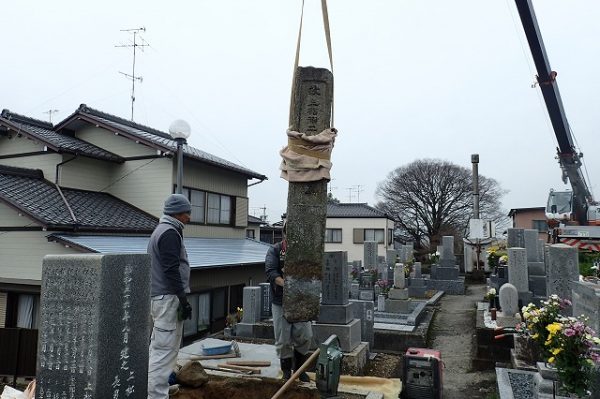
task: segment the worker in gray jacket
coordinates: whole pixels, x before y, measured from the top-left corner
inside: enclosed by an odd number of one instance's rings
[[[267,277],[271,287],[272,309],[276,352],[280,360],[280,365],[283,375],[283,379],[287,380],[291,377],[292,369],[297,370],[308,358],[307,354],[309,350],[312,338],[312,329],[310,321],[290,323],[284,318],[282,302],[283,302],[285,250],[287,250],[286,227],[284,223],[283,230],[283,241],[279,242],[270,247],[267,253],[265,261],[265,269]],[[298,378],[305,383],[311,381],[304,371]]]
[[[184,225],[190,222],[191,205],[188,199],[182,194],[172,194],[165,200],[164,213],[150,238],[148,246],[148,253],[151,258],[151,314],[153,321],[153,327],[150,345],[148,379],[148,399],[167,399],[169,395],[169,377],[175,368],[183,330],[183,320],[191,318],[192,309],[185,295],[190,292],[189,284],[190,270],[187,253],[183,241],[183,233]]]

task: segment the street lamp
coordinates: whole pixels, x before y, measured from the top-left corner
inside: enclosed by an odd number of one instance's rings
[[[177,180],[176,193],[181,194],[182,192],[183,161],[183,146],[186,142],[186,139],[190,136],[191,132],[190,125],[186,121],[182,120],[176,120],[172,122],[169,128],[169,132],[172,138],[176,141],[177,145]]]

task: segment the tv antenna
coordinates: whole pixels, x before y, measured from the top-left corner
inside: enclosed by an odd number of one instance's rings
[[[361,188],[365,186],[363,186],[363,185],[355,185],[355,187],[354,191],[355,190],[357,194],[357,202],[360,202],[360,193],[365,190]]]
[[[42,113],[48,114],[50,124],[51,122],[52,124],[52,115],[59,112],[59,110],[55,109],[51,109]]]
[[[132,81],[131,100],[131,119],[133,122],[134,116],[135,90],[135,85],[136,81],[143,82],[143,76],[137,76],[135,72],[136,62],[136,53],[138,46],[142,52],[144,48],[150,45],[140,36],[139,38],[142,43],[138,43],[137,40],[139,34],[146,31],[146,27],[140,27],[142,28],[124,29],[119,30],[122,32],[127,32],[133,35],[133,44],[116,45],[115,47],[133,48],[132,74],[130,74],[119,71],[119,73],[123,75]]]
[[[348,191],[348,202],[351,203],[352,201],[352,192],[354,189],[353,187],[349,187],[345,189],[349,190]]]

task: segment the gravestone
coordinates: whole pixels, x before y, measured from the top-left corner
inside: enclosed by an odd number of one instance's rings
[[[360,287],[359,283],[351,283],[350,286],[350,298],[353,299],[358,299],[359,297],[359,293]]]
[[[454,236],[442,236],[442,251],[440,257],[440,265],[443,267],[452,267],[456,266],[456,258],[454,252]],[[438,278],[439,279],[446,279],[444,278]]]
[[[378,279],[385,280],[387,280],[388,272],[388,266],[386,262],[384,261],[385,262],[380,262],[377,267],[377,269]]]
[[[347,252],[338,251],[336,252],[325,252],[323,261],[322,294],[319,316],[318,321],[324,323],[345,324],[350,322],[353,318],[353,312],[349,304],[349,293],[348,280],[345,278],[344,267],[347,263]]]
[[[421,262],[415,262],[414,267],[414,278],[420,279],[421,277],[422,279],[422,267]]]
[[[365,301],[357,300],[359,301],[352,300],[350,302],[352,306],[354,318],[361,320],[361,341],[369,343],[369,348],[373,348],[374,342],[374,305],[373,301]]]
[[[340,345],[343,351],[351,351],[360,344],[361,325],[359,320],[355,320],[353,306],[349,303],[348,296],[347,280],[345,277],[344,266],[347,262],[347,253],[341,251],[325,252],[323,260],[322,298],[318,320],[312,327],[317,342],[322,342],[332,334],[336,334],[340,340]]]
[[[499,292],[500,302],[500,306],[505,316],[513,317],[519,311],[518,304],[518,294],[517,289],[513,284],[507,283],[500,288]]]
[[[525,248],[524,229],[516,228],[508,228],[507,239],[507,244],[508,248],[514,247]]]
[[[377,265],[378,249],[378,243],[373,241],[364,241],[364,266],[365,270],[375,269]]]
[[[285,272],[283,296],[283,307],[284,317],[290,322],[316,320],[319,311],[320,301],[322,263],[326,228],[328,170],[321,169],[312,171],[323,172],[321,179],[314,181],[300,178],[288,183],[287,212],[287,249],[285,263]],[[294,72],[294,81],[292,89],[289,120],[289,130],[303,133],[309,136],[315,136],[330,127],[333,97],[333,73],[324,68],[298,67]],[[287,173],[288,178],[294,175]]]
[[[400,251],[395,249],[391,250],[386,250],[386,260],[387,264],[393,266],[396,262],[397,257],[401,256],[400,255]]]
[[[262,313],[262,288],[254,286],[249,287],[247,286],[243,288],[243,310],[242,323],[252,324],[260,321]]]
[[[373,276],[372,272],[368,271],[363,271],[360,276],[360,285],[357,299],[364,300],[369,300],[374,301],[374,287]]]
[[[384,295],[378,295],[377,300],[377,310],[380,311],[385,311],[385,304],[386,296]]]
[[[546,244],[544,240],[540,239],[538,241],[538,258],[540,262],[544,262],[545,256],[545,246]]]
[[[573,282],[572,299],[573,316],[578,317],[583,315],[589,319],[587,325],[597,332],[600,331],[600,285],[589,282],[582,281]]]
[[[404,289],[406,286],[406,278],[404,270],[404,265],[401,263],[397,263],[394,268],[394,288]]]
[[[261,289],[261,319],[268,319],[272,317],[271,289],[270,283],[260,283],[259,286]]]
[[[542,260],[539,257],[538,244],[539,246],[539,236],[537,230],[529,229],[524,229],[524,247],[527,252],[527,262],[538,262]]]
[[[508,270],[510,270],[509,277],[509,283],[516,287],[518,292],[526,292],[529,290],[528,283],[528,269],[526,249],[524,248],[510,247],[512,248],[508,248]]]
[[[547,278],[546,283],[546,290],[548,296],[555,294],[561,298],[571,300],[572,298],[572,284],[579,280],[579,276],[578,253],[576,248],[563,244],[554,244],[546,246],[546,258],[545,256]],[[562,313],[566,316],[570,316],[571,309],[564,309]]]
[[[49,255],[44,257],[42,269],[41,302],[36,398],[125,398],[142,399],[147,397],[148,357],[148,342],[150,323],[150,257],[144,254],[95,254],[91,255]]]

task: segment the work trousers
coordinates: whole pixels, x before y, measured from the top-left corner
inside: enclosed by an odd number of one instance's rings
[[[151,302],[151,314],[153,321],[153,327],[150,344],[148,378],[148,399],[169,399],[168,391],[169,387],[168,380],[176,365],[178,353],[181,342],[183,327],[183,321],[179,321],[177,315],[177,310],[179,305],[179,301],[176,295],[161,295],[152,297]]]
[[[280,359],[293,358],[294,350],[304,355],[309,351],[312,338],[312,327],[310,321],[304,322],[289,323],[283,316],[283,309],[281,305],[272,304],[272,310],[276,353]]]

